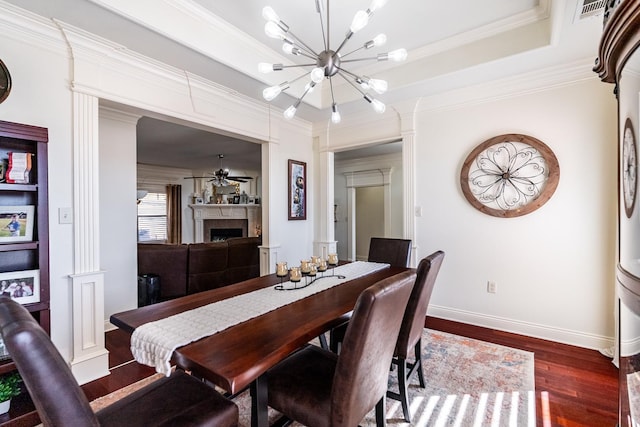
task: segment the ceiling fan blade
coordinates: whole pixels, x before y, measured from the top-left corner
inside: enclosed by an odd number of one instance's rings
[[[235,179],[233,180],[242,179],[252,179],[252,177],[242,176],[229,176],[226,178],[231,179]]]
[[[235,177],[228,177],[227,179],[231,181],[244,183],[248,182],[246,180],[237,178]]]
[[[191,177],[183,177],[183,179],[207,179],[211,178],[211,176],[203,177],[189,176]]]

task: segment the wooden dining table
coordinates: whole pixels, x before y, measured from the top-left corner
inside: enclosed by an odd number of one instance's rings
[[[176,366],[216,385],[233,396],[250,386],[252,403],[251,426],[262,427],[268,425],[267,408],[267,387],[263,374],[270,368],[313,339],[345,321],[354,308],[356,300],[362,291],[377,282],[407,270],[399,267],[389,267],[348,281],[235,325],[214,334],[178,348],[173,353],[171,361]],[[235,296],[279,284],[281,280],[274,273],[220,288],[190,295],[115,314],[110,317],[111,324],[131,333],[138,327],[146,323],[158,320]],[[295,289],[281,292],[296,292]]]

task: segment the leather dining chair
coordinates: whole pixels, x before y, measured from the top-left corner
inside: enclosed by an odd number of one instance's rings
[[[397,393],[391,390],[387,391],[387,397],[400,401],[405,421],[410,422],[411,415],[409,411],[407,385],[411,378],[417,371],[420,387],[425,388],[425,381],[422,366],[422,334],[424,329],[426,313],[436,279],[445,255],[443,251],[437,251],[422,259],[418,266],[416,280],[411,295],[407,304],[394,351],[393,364],[398,366],[398,383],[399,389]],[[407,360],[413,350],[414,362],[410,364]]]
[[[373,262],[387,263],[392,266],[403,267],[408,267],[409,263],[411,248],[411,240],[407,239],[386,238],[372,237],[370,240],[368,261]]]
[[[163,425],[232,427],[238,425],[238,407],[207,385],[182,371],[176,371],[171,376],[160,379],[94,413],[85,394],[76,381],[68,365],[57,350],[47,334],[23,306],[7,297],[0,297],[0,331],[6,347],[24,382],[44,426],[156,426]]]
[[[406,239],[371,237],[370,241],[368,259],[369,262],[387,263],[394,267],[408,267],[410,262],[411,240]],[[319,337],[322,348],[329,349],[336,352],[342,340],[346,323],[338,327],[338,331],[334,330],[330,331],[329,336],[329,343],[327,344],[324,334]]]
[[[389,340],[388,336],[396,336],[400,327],[403,312],[396,307],[406,305],[415,279],[415,271],[406,271],[381,281],[364,290],[358,298],[346,334],[342,353],[338,355],[311,344],[296,352],[267,372],[268,404],[288,418],[310,427],[352,427],[358,425],[369,411],[375,407],[377,427],[386,426],[385,401],[389,368],[396,340]]]

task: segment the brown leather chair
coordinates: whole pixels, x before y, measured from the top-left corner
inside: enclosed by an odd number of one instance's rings
[[[405,239],[386,238],[372,237],[370,240],[368,261],[373,262],[389,263],[391,266],[404,267],[408,267],[411,248],[411,240]]]
[[[371,237],[370,241],[368,261],[373,262],[386,263],[396,267],[408,267],[410,262],[411,240],[405,239]],[[344,335],[347,323],[345,323],[336,329],[332,330],[329,335],[330,344],[327,344],[324,334],[320,335],[319,337],[322,348],[328,349],[337,352]]]
[[[407,384],[413,374],[417,371],[420,387],[425,388],[424,374],[422,368],[422,334],[424,327],[426,314],[429,302],[439,270],[445,255],[443,251],[437,251],[422,260],[419,264],[417,271],[416,281],[407,305],[394,352],[393,364],[398,366],[398,378],[399,392],[388,391],[386,396],[401,401],[405,421],[410,422],[411,416],[409,410],[407,390]],[[413,350],[415,359],[414,363],[408,363],[407,359]]]
[[[7,349],[16,365],[44,426],[166,426],[170,425],[191,426],[238,426],[238,409],[236,405],[223,397],[213,389],[202,382],[181,371],[177,371],[169,377],[158,380],[94,414],[83,391],[76,381],[69,367],[57,350],[46,333],[23,306],[7,297],[0,297],[0,331]]]
[[[293,354],[270,370],[267,374],[269,405],[289,418],[311,427],[355,427],[371,409],[376,408],[376,423],[378,427],[385,426],[385,400],[389,368],[396,340],[388,340],[389,336],[397,336],[402,318],[402,311],[396,309],[406,305],[415,279],[415,271],[406,271],[375,284],[362,292],[358,299],[345,336],[343,351],[339,356],[329,351],[310,345]]]

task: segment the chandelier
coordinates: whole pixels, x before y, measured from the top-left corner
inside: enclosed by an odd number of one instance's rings
[[[315,0],[316,10],[319,16],[324,46],[322,51],[318,52],[310,47],[292,32],[287,24],[283,22],[271,7],[266,6],[261,13],[266,20],[265,33],[270,37],[284,41],[283,48],[284,53],[308,58],[315,62],[292,65],[259,63],[259,72],[268,73],[292,67],[311,67],[311,72],[308,71],[291,81],[287,81],[264,89],[263,96],[266,101],[272,101],[282,92],[290,88],[290,84],[307,76],[310,80],[306,85],[302,94],[293,104],[284,111],[285,118],[292,119],[305,95],[313,91],[314,87],[324,79],[328,80],[331,94],[332,106],[331,121],[337,124],[342,120],[334,96],[333,77],[340,76],[358,91],[377,113],[385,113],[385,104],[367,92],[370,89],[379,94],[386,92],[388,85],[387,81],[353,73],[344,68],[345,64],[354,62],[371,60],[382,61],[404,61],[408,55],[406,49],[399,49],[369,57],[346,58],[354,53],[384,45],[386,41],[386,35],[380,34],[352,51],[343,54],[342,49],[354,34],[365,27],[373,13],[384,5],[388,0],[373,0],[368,9],[357,11],[344,38],[338,47],[334,49],[330,46],[329,0],[326,0],[326,8],[323,8],[323,0]]]

